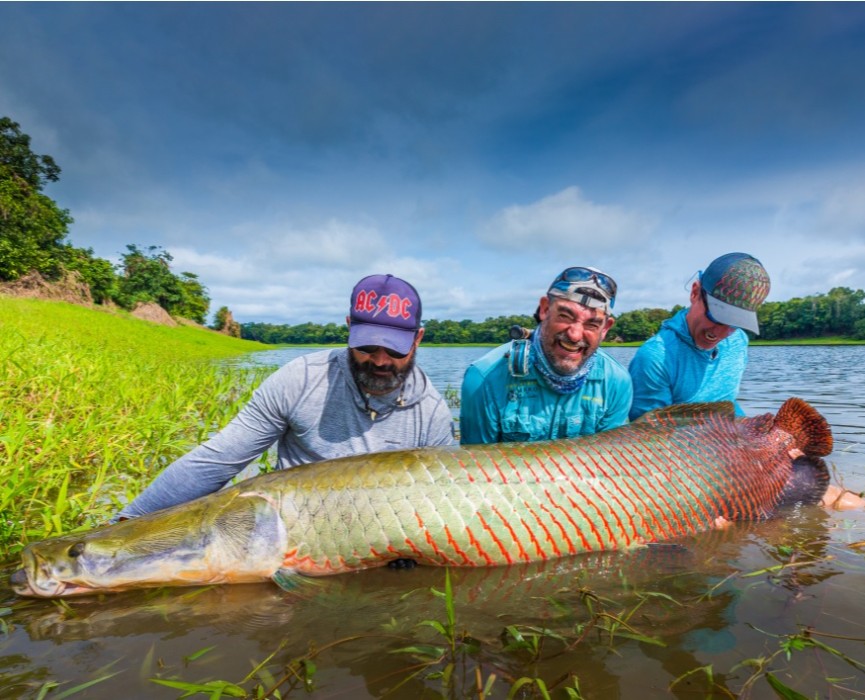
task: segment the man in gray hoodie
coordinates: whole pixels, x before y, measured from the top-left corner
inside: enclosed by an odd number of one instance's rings
[[[450,409],[424,372],[415,365],[415,354],[424,332],[421,323],[421,301],[413,285],[392,275],[371,275],[359,281],[351,295],[348,347],[311,353],[291,361],[268,377],[237,416],[212,438],[172,463],[133,501],[116,516],[115,520],[135,517],[203,496],[222,488],[233,476],[277,443],[277,468],[284,469],[302,464],[358,454],[453,444],[453,423]]]

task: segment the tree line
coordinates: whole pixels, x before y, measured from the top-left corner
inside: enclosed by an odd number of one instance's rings
[[[825,294],[818,294],[782,302],[765,302],[758,311],[761,339],[770,340],[835,337],[865,340],[865,291],[838,287]],[[466,320],[459,321],[431,319],[425,322],[424,344],[505,343],[508,339],[510,330],[514,325],[531,329],[535,327],[535,320],[526,314],[488,318],[481,322]],[[283,325],[260,323],[241,323],[241,337],[270,344],[342,344],[348,341],[347,325],[331,323],[323,325],[312,323],[293,325]],[[644,341],[658,331],[662,323],[684,307],[676,306],[671,309],[651,308],[625,312],[616,316],[616,323],[607,339],[624,342]]]
[[[94,302],[102,304],[110,302],[129,311],[140,303],[156,303],[172,315],[205,324],[210,302],[207,291],[195,274],[188,272],[174,273],[171,269],[172,255],[158,246],[140,247],[134,244],[127,245],[118,265],[96,256],[91,248],[77,248],[67,241],[68,229],[73,220],[68,210],[61,208],[43,192],[48,183],[59,181],[61,170],[52,157],[34,153],[30,146],[30,138],[11,117],[0,117],[0,282],[12,282],[35,272],[49,282],[58,282],[70,275],[79,277],[87,286]],[[221,323],[229,323],[230,315],[226,307],[217,312],[214,327],[222,331]]]
[[[207,290],[193,273],[171,271],[172,255],[159,247],[128,244],[118,266],[96,256],[91,248],[76,248],[66,240],[73,217],[42,192],[48,183],[58,181],[61,171],[51,156],[35,154],[30,147],[30,139],[10,117],[0,117],[0,282],[12,282],[34,271],[51,282],[70,274],[79,275],[96,303],[111,302],[130,311],[139,303],[156,303],[170,314],[205,324],[210,302]],[[837,286],[827,293],[763,304],[758,311],[761,338],[771,340],[838,336],[865,341],[865,292]],[[238,325],[226,306],[216,312],[213,328],[270,344],[341,344],[347,341],[348,329],[343,323],[284,325],[249,323]],[[425,343],[501,343],[507,340],[511,326],[535,327],[531,315],[512,315],[477,321],[428,320],[425,324]],[[661,323],[683,307],[670,309],[650,308],[621,313],[608,339],[626,342],[643,341],[658,331]]]

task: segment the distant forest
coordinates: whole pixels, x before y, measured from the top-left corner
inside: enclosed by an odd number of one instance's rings
[[[766,302],[758,311],[760,339],[771,340],[836,337],[865,340],[865,291],[839,287],[829,292],[782,302]],[[482,323],[469,320],[456,321],[431,319],[425,322],[424,343],[502,343],[507,341],[509,330],[514,324],[533,329],[535,322],[528,314],[485,319]],[[324,325],[305,323],[297,325],[278,325],[259,323],[241,323],[241,334],[243,338],[270,344],[341,344],[347,342],[348,330],[344,324],[331,323]],[[624,342],[643,341],[655,333],[663,321],[683,307],[677,306],[669,310],[654,308],[624,312],[616,317],[616,323],[607,339]]]

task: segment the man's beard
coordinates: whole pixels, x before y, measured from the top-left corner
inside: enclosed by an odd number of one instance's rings
[[[393,391],[402,386],[406,378],[413,368],[415,363],[415,356],[413,352],[405,366],[400,372],[392,364],[378,367],[370,361],[358,362],[355,358],[353,352],[348,352],[350,370],[356,382],[361,390],[373,394],[381,394]],[[379,376],[373,373],[375,371],[380,372],[387,369],[390,373],[385,376]]]
[[[581,340],[576,343],[571,343],[568,338],[566,332],[562,332],[549,339],[541,335],[541,347],[548,362],[555,372],[563,376],[570,376],[576,374],[585,364],[597,348],[592,348],[590,344],[585,339]],[[564,341],[579,348],[583,349],[584,355],[577,365],[574,367],[572,362],[564,361],[556,357],[553,348],[556,342],[564,339]]]

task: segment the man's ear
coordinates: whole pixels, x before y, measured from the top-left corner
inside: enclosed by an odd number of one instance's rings
[[[350,316],[348,315],[345,317],[346,325],[350,327],[351,322],[350,320]]]
[[[601,333],[601,340],[605,339],[608,332],[612,328],[615,323],[615,319],[612,315],[607,315],[606,320],[605,318],[604,326]]]
[[[550,301],[548,295],[540,298],[538,309],[538,317],[542,322],[549,315],[550,307]]]
[[[424,328],[422,327],[418,329],[416,337],[414,343],[416,348],[418,346],[421,341],[424,335]]]
[[[693,305],[699,300],[701,286],[699,281],[694,281],[691,288],[690,297],[690,304]]]

